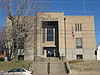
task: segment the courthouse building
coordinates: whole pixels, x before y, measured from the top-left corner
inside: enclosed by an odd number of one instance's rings
[[[96,47],[95,34],[95,29],[94,16],[74,16],[64,15],[64,13],[62,12],[42,12],[37,14],[36,22],[37,26],[36,25],[36,30],[31,31],[36,33],[35,34],[28,36],[33,38],[27,38],[28,42],[25,44],[24,59],[26,60],[30,60],[34,59],[34,56],[36,56],[44,58],[52,57],[53,58],[57,58],[62,57],[62,56],[68,60],[74,60],[78,59],[83,60],[94,60],[96,59],[95,54]],[[34,39],[35,37],[35,40]],[[28,40],[29,39],[31,40]],[[34,43],[35,42],[35,45]]]

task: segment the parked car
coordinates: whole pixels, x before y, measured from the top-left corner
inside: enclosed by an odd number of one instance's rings
[[[9,70],[10,71],[0,73],[0,75],[32,75],[32,72],[27,70],[23,68],[16,68]]]

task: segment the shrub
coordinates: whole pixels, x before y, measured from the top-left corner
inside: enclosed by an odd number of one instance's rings
[[[0,60],[1,61],[5,61],[5,58],[1,57]]]
[[[75,63],[80,62],[85,62],[82,60],[72,60],[67,62],[71,63]]]

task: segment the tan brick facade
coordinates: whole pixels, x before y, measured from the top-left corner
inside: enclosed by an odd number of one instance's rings
[[[41,13],[38,13],[37,16],[37,40],[35,40],[36,42],[36,50],[33,48],[35,48],[33,42],[34,44],[34,35],[30,35],[31,39],[27,44],[31,44],[29,48],[29,46],[27,47],[26,45],[25,54],[25,60],[31,60],[35,57],[33,56],[47,57],[59,57],[63,56],[64,57],[68,60],[74,60],[78,59],[89,60],[95,60],[95,53],[94,55],[96,48],[95,35],[95,31],[94,16],[65,16],[63,12],[45,12]]]

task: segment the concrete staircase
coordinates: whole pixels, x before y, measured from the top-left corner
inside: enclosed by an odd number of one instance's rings
[[[48,63],[46,62],[34,62],[33,70],[34,74],[35,75],[48,75],[47,66],[48,68]]]
[[[58,75],[66,74],[66,69],[65,71],[64,63],[62,62],[51,62],[50,65],[50,74],[53,75],[57,75],[60,74]]]
[[[63,61],[62,61],[57,58],[53,58],[49,57],[51,58],[36,58],[35,60],[31,65],[31,70],[33,70],[34,75],[49,75],[47,74],[52,75],[66,75],[67,74],[66,71],[65,65]]]

